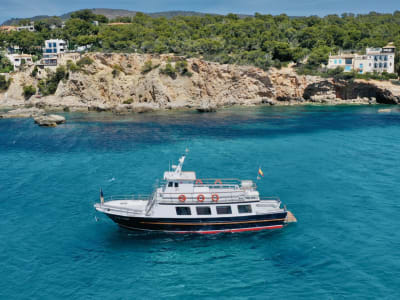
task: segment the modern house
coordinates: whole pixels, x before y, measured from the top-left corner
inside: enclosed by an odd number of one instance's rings
[[[30,22],[30,24],[28,25],[20,26],[16,27],[17,32],[18,31],[22,31],[25,30],[33,32],[35,31],[34,24],[34,22]]]
[[[18,69],[23,65],[31,65],[33,64],[32,55],[24,54],[8,54],[10,55],[6,55],[6,56],[14,66],[14,69]]]
[[[338,67],[342,67],[346,73],[347,72],[354,70],[361,74],[367,73],[371,73],[375,72],[380,73],[384,72],[391,73],[395,73],[394,59],[395,61],[395,46],[391,43],[386,46],[382,48],[366,48],[366,54],[348,53],[340,53],[337,55],[330,55],[327,68],[334,69]]]
[[[57,66],[58,58],[59,56],[67,51],[67,42],[63,40],[57,39],[54,39],[50,40],[46,40],[45,42],[45,46],[43,49],[43,58],[41,61],[41,65],[48,66]]]

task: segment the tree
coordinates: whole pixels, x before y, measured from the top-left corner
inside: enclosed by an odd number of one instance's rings
[[[10,85],[11,83],[11,79],[6,80],[6,77],[4,75],[0,75],[0,91],[6,91]]]
[[[27,100],[33,95],[36,94],[36,88],[31,85],[27,85],[29,86],[23,86],[23,95],[26,101]]]

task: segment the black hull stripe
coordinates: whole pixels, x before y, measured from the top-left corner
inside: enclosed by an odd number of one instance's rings
[[[181,226],[179,225],[200,226],[218,225],[237,224],[241,224],[269,222],[279,221],[283,221],[286,219],[282,219],[259,220],[243,221],[233,222],[193,222],[189,223],[179,222],[139,222],[143,224],[163,225],[176,225]]]

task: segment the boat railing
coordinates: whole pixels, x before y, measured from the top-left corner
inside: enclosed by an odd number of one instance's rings
[[[105,203],[97,203],[96,206],[97,207],[101,208],[104,212],[114,212],[125,213],[126,215],[135,214],[141,214],[145,211],[137,209],[134,209],[127,207],[116,206]]]
[[[130,194],[132,195],[115,195],[109,196],[104,198],[105,201],[109,201],[128,200],[151,200],[152,196],[153,195]]]
[[[196,187],[208,187],[214,189],[222,189],[226,188],[231,189],[236,189],[241,187],[242,180],[234,178],[222,178],[224,179],[216,178],[209,178],[205,179],[199,178],[195,180],[193,180],[193,186]],[[164,180],[160,183],[164,186],[169,182]],[[254,181],[251,187],[255,189],[257,188],[256,183],[255,185]]]

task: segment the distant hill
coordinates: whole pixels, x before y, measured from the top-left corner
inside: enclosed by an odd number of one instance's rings
[[[117,17],[132,17],[136,15],[137,11],[125,10],[121,9],[92,8],[91,11],[96,14],[100,14],[105,16],[109,19],[113,19]],[[178,16],[203,16],[207,14],[205,13],[190,11],[167,11],[163,12],[145,13],[148,15],[154,17],[163,17],[170,18]],[[20,20],[29,19],[33,21],[38,21],[42,19],[48,18],[54,16],[44,15],[39,15],[41,16],[36,16],[28,18],[13,18],[6,21],[1,25],[17,25]],[[68,19],[73,12],[71,12],[58,16],[64,20]],[[238,14],[239,17],[247,17],[251,15],[246,15]],[[219,15],[217,14],[210,14],[213,15]]]

